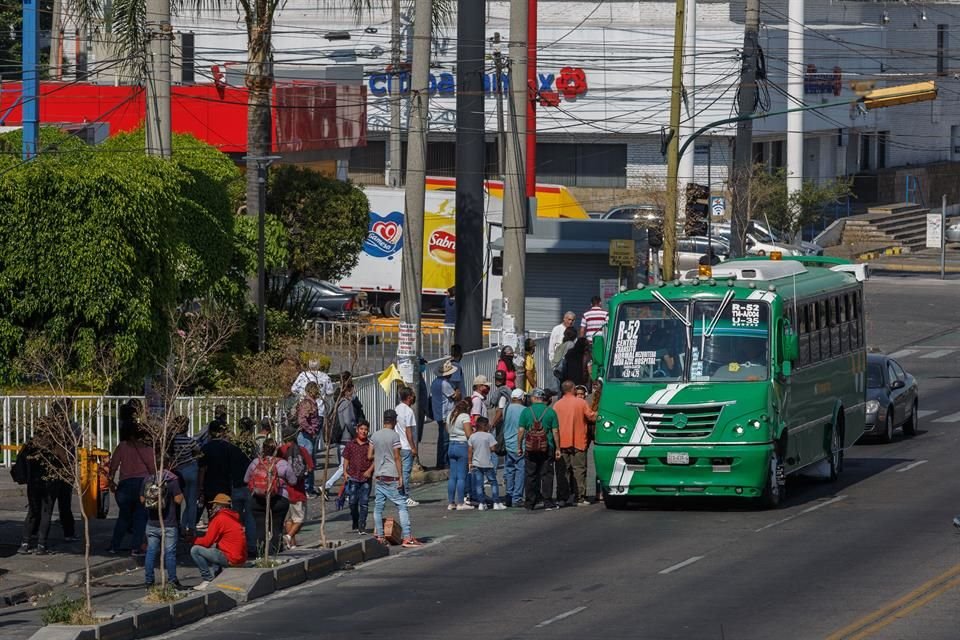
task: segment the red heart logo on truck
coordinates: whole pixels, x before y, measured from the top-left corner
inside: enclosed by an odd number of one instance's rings
[[[400,227],[396,222],[388,221],[380,221],[375,223],[372,228],[373,232],[389,242],[393,242],[400,232]]]

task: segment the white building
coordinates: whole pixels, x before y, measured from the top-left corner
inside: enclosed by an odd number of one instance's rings
[[[619,188],[638,187],[665,174],[660,133],[668,127],[675,4],[661,1],[586,1],[540,0],[538,70],[543,92],[567,88],[556,107],[538,107],[538,180],[580,187]],[[806,0],[805,103],[848,102],[856,98],[851,82],[880,87],[936,78],[940,92],[936,101],[867,112],[845,104],[805,114],[804,178],[821,179],[903,165],[960,160],[960,82],[954,76],[951,52],[960,44],[960,4],[913,4]],[[377,11],[358,20],[349,11],[333,11],[315,0],[290,0],[277,17],[274,38],[276,65],[308,67],[362,65],[367,89],[368,147],[353,152],[350,174],[372,182],[383,176],[391,99],[396,98],[401,82],[385,73],[390,59],[390,13]],[[743,1],[699,1],[696,8],[696,86],[686,88],[693,104],[684,113],[698,127],[734,115],[743,37]],[[428,171],[435,174],[453,175],[457,43],[454,25],[434,35]],[[767,76],[762,88],[763,107],[772,112],[787,108],[786,91],[787,0],[765,0],[761,5],[761,43]],[[175,27],[194,31],[198,69],[245,59],[246,38],[243,23],[226,14],[218,16],[178,16]],[[779,115],[754,122],[754,157],[773,168],[786,163],[786,116]],[[710,142],[713,190],[724,189],[735,131],[728,125],[713,129],[697,146]],[[488,1],[487,37],[509,39],[509,2]],[[487,96],[488,165],[495,173],[495,100]],[[696,154],[695,181],[706,183],[708,158],[704,152]],[[488,84],[493,91],[493,44],[488,44]],[[405,54],[410,50],[408,16],[404,16]],[[601,197],[584,205],[589,209],[606,209]]]

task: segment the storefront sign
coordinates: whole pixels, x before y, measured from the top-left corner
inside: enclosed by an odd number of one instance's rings
[[[842,89],[842,69],[838,66],[833,67],[832,73],[818,73],[816,65],[812,64],[807,64],[804,80],[804,93],[809,94],[832,94],[840,97]]]
[[[569,102],[588,92],[588,79],[585,71],[578,67],[564,67],[557,73],[538,73],[538,92],[560,94]],[[372,74],[368,80],[368,87],[371,95],[379,97],[396,94],[407,95],[411,92],[411,76],[407,70],[396,74],[386,73]],[[454,96],[456,92],[456,81],[455,74],[451,72],[430,73],[429,80],[430,96]],[[484,76],[483,83],[485,93],[492,96],[497,90],[497,74],[490,73]],[[502,91],[508,94],[510,85],[509,74],[504,74],[500,78]]]

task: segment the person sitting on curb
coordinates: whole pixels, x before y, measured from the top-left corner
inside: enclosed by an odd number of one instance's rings
[[[211,515],[206,534],[196,540],[189,553],[200,572],[202,581],[193,588],[199,591],[204,590],[220,571],[229,566],[243,566],[247,560],[247,546],[244,528],[240,523],[240,515],[232,509],[230,497],[222,493],[216,495],[210,504]]]

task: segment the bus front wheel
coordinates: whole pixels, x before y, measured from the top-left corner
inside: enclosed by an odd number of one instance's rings
[[[627,505],[627,496],[614,496],[605,491],[602,494],[604,504],[607,509],[616,510],[623,510]]]
[[[761,503],[764,508],[770,509],[774,509],[780,506],[785,497],[785,482],[783,482],[783,475],[782,462],[778,452],[772,452],[769,459],[767,479],[761,498]]]
[[[829,449],[827,452],[827,458],[829,466],[829,481],[833,482],[838,478],[842,468],[843,456],[842,439],[843,425],[841,421],[839,424],[830,427]]]

